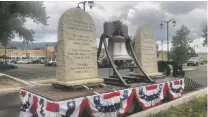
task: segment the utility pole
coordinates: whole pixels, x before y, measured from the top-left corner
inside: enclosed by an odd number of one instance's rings
[[[6,54],[7,56],[6,51],[7,46],[5,44],[5,63],[7,59],[6,56],[7,58]]]
[[[47,52],[48,44],[46,44],[46,50],[45,48],[46,52],[46,61],[47,59]]]

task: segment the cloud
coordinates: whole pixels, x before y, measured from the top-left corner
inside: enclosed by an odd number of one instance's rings
[[[190,12],[196,9],[202,9],[206,11],[207,7],[207,2],[205,1],[180,1],[176,2],[172,1],[163,1],[165,2],[161,2],[160,6],[162,6],[160,7],[169,13],[177,15],[181,14],[185,14]]]
[[[186,25],[190,30],[190,38],[197,39],[201,38],[202,33],[201,29],[203,24],[206,23],[207,17],[207,2],[183,2],[175,1],[177,2],[172,1],[164,2],[100,2],[98,1],[94,3],[93,9],[90,9],[87,4],[86,10],[92,17],[95,23],[96,27],[96,36],[98,41],[103,31],[103,24],[105,21],[120,20],[124,23],[128,25],[129,35],[134,36],[137,29],[146,24],[150,24],[155,34],[156,39],[159,41],[164,40],[164,43],[166,43],[167,35],[166,37],[167,31],[165,23],[163,27],[164,28],[160,29],[160,24],[162,20],[168,20],[174,18],[177,22],[175,27],[171,24],[169,24],[169,36],[170,42],[174,33],[175,35],[176,30],[180,29],[181,25]],[[38,25],[29,20],[25,25],[27,27],[34,30],[36,32],[35,37],[35,41],[53,41],[57,40],[57,35],[58,21],[60,17],[63,12],[70,8],[75,8],[78,2],[44,2],[48,16],[50,16],[48,23],[49,25],[42,30],[41,25]],[[82,7],[82,5],[79,6]]]

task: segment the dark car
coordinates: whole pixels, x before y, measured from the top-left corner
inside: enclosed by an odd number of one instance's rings
[[[0,70],[12,69],[16,69],[18,67],[16,65],[7,63],[5,62],[0,62]]]
[[[40,64],[41,62],[41,60],[40,60],[36,59],[38,60],[34,60],[33,59],[32,64]]]
[[[13,60],[10,62],[16,64],[18,63],[14,60]]]

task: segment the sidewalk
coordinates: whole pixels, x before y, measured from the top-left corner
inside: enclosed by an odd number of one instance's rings
[[[15,77],[10,76],[2,73],[0,73],[0,93],[5,93],[18,92],[22,87],[29,86],[33,86],[33,85],[23,80],[19,79]]]

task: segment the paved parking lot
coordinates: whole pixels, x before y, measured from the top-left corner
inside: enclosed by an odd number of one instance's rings
[[[55,79],[56,77],[56,67],[51,67],[45,66],[42,64],[16,64],[18,65],[18,69],[11,70],[5,71],[3,73],[19,78],[23,79],[24,80],[30,81],[34,81],[50,79]],[[207,69],[206,65],[200,66],[186,66],[185,64],[184,68],[187,69],[193,69],[195,70],[186,71],[186,76],[190,77],[192,79],[200,83],[200,84],[207,85]],[[99,72],[99,76],[106,77],[104,76],[108,76],[109,72],[109,69],[105,68],[103,70],[103,68],[98,70]],[[121,74],[126,74],[127,72],[123,70],[122,72],[121,70]],[[112,73],[112,70],[111,71]]]
[[[11,70],[3,71],[3,73],[19,78],[25,80],[31,80],[48,79],[55,78],[56,73],[55,72],[55,67],[49,67],[45,66],[42,64],[15,64],[19,67],[17,69]]]
[[[50,66],[45,66],[42,64],[17,64],[18,68],[13,70],[2,71],[2,73],[4,73],[12,76],[15,77],[25,80],[30,81],[38,80],[55,79],[56,77],[56,67]],[[99,76],[108,76],[109,73],[109,69],[107,68],[103,68],[98,70],[99,72]],[[122,70],[121,73],[123,74],[127,73],[125,71],[127,70]],[[112,74],[112,69],[111,72]]]
[[[15,70],[7,71],[5,73],[21,78],[25,80],[35,80],[50,79],[54,79],[55,77],[55,67],[46,67],[42,65],[25,65],[21,64],[23,65],[19,65],[18,64],[19,68]],[[0,109],[0,117],[18,117],[19,113],[20,103],[19,94],[17,91],[16,93],[12,93],[4,95],[0,94],[0,104],[1,102]],[[192,66],[189,68],[195,68],[195,70],[191,71],[186,71],[186,76],[187,76],[203,85],[207,85],[207,67],[205,66]],[[100,69],[99,71],[99,75],[102,76],[108,75],[108,69]]]

